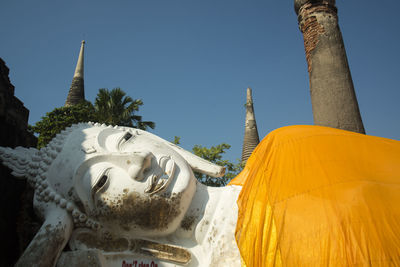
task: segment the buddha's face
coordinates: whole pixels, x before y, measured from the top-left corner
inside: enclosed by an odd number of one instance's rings
[[[80,152],[69,153],[70,158],[81,152],[83,159],[74,173],[72,181],[75,192],[83,206],[84,212],[90,217],[98,221],[107,228],[114,232],[139,236],[163,235],[168,234],[176,230],[189,206],[195,191],[195,179],[190,167],[182,156],[160,139],[151,134],[131,128],[119,129],[97,127],[84,130],[85,141],[81,142]],[[68,148],[68,141],[63,150]],[[74,141],[73,136],[70,140]]]

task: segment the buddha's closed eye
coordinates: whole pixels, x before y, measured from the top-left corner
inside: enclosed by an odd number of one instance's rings
[[[126,132],[122,137],[121,136],[118,142],[118,150],[121,150],[122,147],[125,143],[133,138],[133,136],[130,132]]]
[[[106,183],[108,179],[108,177],[105,173],[99,180],[95,186],[95,191],[97,191],[101,189]]]
[[[94,198],[97,192],[104,191],[109,181],[109,169],[106,169],[101,176],[97,181],[93,187],[92,190],[92,199],[93,203],[95,203]]]
[[[125,141],[128,141],[132,136],[132,134],[128,132],[124,135],[123,139],[124,137]]]

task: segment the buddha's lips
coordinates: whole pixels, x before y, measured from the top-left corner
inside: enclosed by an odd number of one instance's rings
[[[163,191],[167,188],[171,181],[172,181],[175,169],[175,163],[170,157],[164,156],[162,157],[161,157],[159,161],[159,165],[162,171],[162,172],[157,175],[155,175],[151,176],[147,184],[148,184],[145,190],[145,193],[152,195]]]

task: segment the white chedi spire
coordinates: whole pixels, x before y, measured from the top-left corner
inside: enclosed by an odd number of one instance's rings
[[[79,55],[72,82],[71,85],[65,104],[65,106],[70,106],[75,105],[85,100],[84,91],[84,47],[85,43],[84,39],[81,43],[81,46]]]
[[[251,88],[247,88],[246,107],[246,108],[245,131],[242,152],[242,157],[241,159],[243,164],[245,164],[253,151],[258,144],[259,142],[259,137],[256,123],[253,105],[252,92]]]
[[[83,40],[82,39],[80,51],[77,63],[74,74],[74,77],[84,77],[84,49],[85,41]]]

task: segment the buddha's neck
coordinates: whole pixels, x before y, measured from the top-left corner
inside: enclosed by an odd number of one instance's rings
[[[225,230],[230,231],[227,228],[235,227],[237,218],[237,198],[241,187],[231,186],[221,188],[213,187],[208,187],[198,183],[197,184],[196,192],[189,208],[184,218],[180,227],[176,233],[181,238],[188,238],[193,240],[196,244],[201,245],[205,243],[206,239],[209,239],[211,234],[214,238],[217,231]],[[229,224],[227,227],[223,228],[224,224]],[[233,238],[234,230],[231,233]]]
[[[222,188],[207,187],[198,183],[196,192],[191,205],[179,229],[176,234],[181,237],[181,246],[187,248],[190,252],[192,256],[192,263],[188,266],[240,266],[240,254],[234,237],[236,226],[238,209],[236,203],[241,187],[235,186],[230,186]]]

